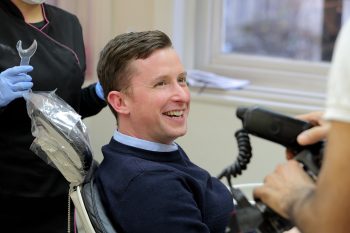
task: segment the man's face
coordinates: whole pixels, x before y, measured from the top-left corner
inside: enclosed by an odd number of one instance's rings
[[[187,130],[187,118],[189,113],[190,99],[190,93],[186,81],[186,73],[175,50],[170,48],[156,50],[152,55],[146,59],[137,59],[130,64],[134,70],[130,85],[130,91],[125,98],[125,103],[129,111],[127,118],[128,124],[121,123],[122,128],[121,132],[131,136],[150,141],[168,144],[174,141],[176,138],[185,134]]]

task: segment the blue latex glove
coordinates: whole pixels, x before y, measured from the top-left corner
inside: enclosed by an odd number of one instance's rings
[[[95,90],[97,95],[100,99],[105,100],[104,95],[104,94],[101,84],[100,86],[100,82],[97,82],[95,86]]]
[[[28,90],[32,88],[33,85],[31,76],[30,76],[25,73],[32,71],[33,67],[29,65],[23,66],[17,66],[9,68],[4,71],[0,73],[0,107],[4,107],[14,100],[14,99],[22,97],[24,93],[28,92]]]

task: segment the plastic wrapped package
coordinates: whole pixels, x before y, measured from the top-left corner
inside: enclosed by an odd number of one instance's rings
[[[90,167],[93,157],[86,127],[82,121],[80,115],[75,112],[75,110],[53,92],[30,92],[24,95],[27,105],[27,111],[32,123],[32,133],[35,138],[30,148],[33,152],[50,165],[58,169],[70,184],[74,185],[78,185],[82,183]]]

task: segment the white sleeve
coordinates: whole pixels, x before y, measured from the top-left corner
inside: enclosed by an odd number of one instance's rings
[[[344,25],[341,30],[339,34],[336,42],[331,65],[329,75],[326,105],[326,109],[324,117],[328,120],[334,120],[348,122],[350,123],[350,19]]]

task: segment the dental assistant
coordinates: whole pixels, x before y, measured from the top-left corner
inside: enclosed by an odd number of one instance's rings
[[[69,185],[60,172],[42,160],[29,149],[33,139],[31,131],[31,123],[22,94],[32,89],[34,91],[54,91],[77,111],[83,118],[97,114],[106,104],[103,98],[102,89],[99,84],[94,84],[82,89],[86,65],[82,32],[81,26],[76,16],[56,7],[46,4],[41,0],[0,0],[0,7],[0,120],[0,207],[1,231],[7,232],[44,233],[66,233],[69,219],[73,219],[72,210],[68,213],[68,193]],[[36,52],[30,60],[30,66],[19,66],[20,58],[16,49],[16,43],[21,39],[23,48],[28,48],[35,39],[38,45]]]

